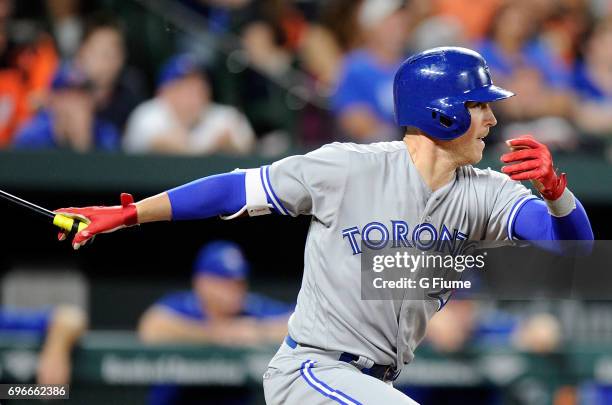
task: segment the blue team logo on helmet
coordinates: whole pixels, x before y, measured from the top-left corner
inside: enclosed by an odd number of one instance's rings
[[[396,73],[394,80],[394,98],[396,121],[399,126],[413,126],[433,137],[443,140],[451,140],[464,134],[470,126],[471,118],[465,103],[470,101],[477,102],[490,102],[512,97],[514,93],[494,85],[487,65],[483,57],[475,51],[458,47],[438,47],[416,54],[405,60]]]

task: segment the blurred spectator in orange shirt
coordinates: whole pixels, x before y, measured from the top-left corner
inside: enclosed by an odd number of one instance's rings
[[[25,32],[29,35],[14,36],[15,25],[11,18],[13,3],[9,0],[0,0],[0,148],[5,147],[10,144],[16,129],[39,107],[43,104],[58,61],[51,38],[47,35],[35,29],[31,30],[22,30],[21,33]]]
[[[2,68],[0,71],[0,148],[6,147],[11,142],[14,132],[27,115],[24,89],[21,82],[22,76],[20,72],[16,69],[8,69]]]
[[[461,24],[468,40],[473,40],[482,39],[485,35],[493,17],[496,11],[501,4],[503,0],[437,0],[435,3],[435,8],[434,12],[439,15],[453,17]]]
[[[85,74],[92,85],[93,94],[96,104],[98,116],[114,124],[122,132],[131,111],[144,99],[144,81],[141,74],[132,67],[125,67],[126,56],[123,30],[119,21],[111,15],[99,13],[91,16],[87,22],[82,43],[77,53],[75,62],[79,69]]]
[[[70,149],[80,152],[87,152],[93,149],[108,150],[115,150],[119,148],[119,134],[114,125],[99,118],[96,114],[91,84],[80,71],[69,65],[65,65],[57,72],[52,84],[52,88],[47,107],[41,110],[20,129],[14,140],[14,148],[31,149],[54,149],[63,148]]]

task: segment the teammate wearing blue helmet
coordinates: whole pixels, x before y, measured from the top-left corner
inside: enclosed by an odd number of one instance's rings
[[[142,340],[148,343],[180,342],[200,343],[237,344],[248,345],[276,341],[286,333],[286,322],[293,310],[293,306],[247,291],[247,278],[249,271],[249,265],[238,245],[228,241],[215,241],[206,245],[198,252],[193,269],[192,289],[171,293],[159,299],[142,317],[139,327],[139,334]]]
[[[194,264],[191,290],[170,293],[161,298],[148,309],[142,317],[139,326],[139,337],[146,343],[212,343],[228,345],[252,345],[264,343],[277,342],[287,333],[287,319],[295,307],[259,294],[248,292],[247,279],[250,267],[240,247],[232,242],[219,240],[208,243],[198,253]],[[182,404],[201,403],[203,396],[210,394],[205,387],[182,387],[170,384],[152,386],[149,394],[148,405]],[[250,393],[242,389],[215,393],[215,399],[220,403],[250,403]]]
[[[514,95],[494,85],[483,57],[466,48],[448,47],[429,50],[407,59],[395,75],[394,92],[397,123],[407,129],[404,140],[363,145],[336,142],[302,156],[293,156],[266,166],[204,178],[136,203],[125,193],[121,206],[74,208],[60,211],[89,219],[89,227],[77,234],[72,242],[76,249],[97,234],[140,223],[164,220],[184,220],[223,215],[230,219],[241,215],[257,216],[272,213],[289,216],[312,215],[305,248],[304,272],[296,309],[288,323],[289,333],[264,374],[264,390],[268,404],[414,404],[412,400],[391,385],[403,367],[414,359],[414,351],[424,336],[428,320],[444,305],[446,297],[417,300],[361,300],[361,262],[362,247],[375,248],[391,240],[409,246],[428,244],[433,240],[531,240],[594,239],[583,205],[567,188],[566,176],[556,174],[548,148],[527,135],[509,142],[512,151],[502,156],[503,173],[472,167],[481,160],[488,130],[497,123],[489,103]],[[519,180],[532,180],[542,198],[535,197]]]

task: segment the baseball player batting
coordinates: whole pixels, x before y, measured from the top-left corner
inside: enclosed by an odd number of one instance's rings
[[[87,219],[89,226],[75,235],[71,244],[77,249],[98,234],[152,221],[200,219],[220,215],[227,217],[268,215],[312,215],[305,248],[304,275],[295,310],[288,323],[289,333],[262,378],[268,404],[412,404],[416,403],[391,385],[403,366],[411,362],[415,348],[424,337],[428,320],[445,304],[439,300],[371,301],[360,299],[360,246],[375,240],[461,239],[482,240],[590,240],[594,237],[584,208],[567,187],[566,174],[556,174],[549,149],[528,135],[509,141],[510,151],[502,156],[503,173],[471,166],[481,160],[487,134],[497,122],[489,103],[515,95],[493,84],[486,62],[479,54],[466,48],[446,47],[428,50],[408,58],[397,71],[394,81],[394,98],[397,123],[406,129],[404,140],[363,145],[348,143],[332,143],[303,156],[292,156],[267,166],[206,177],[135,203],[129,194],[122,194],[121,206],[73,208],[58,211]],[[532,180],[542,198],[535,197],[521,182]]]

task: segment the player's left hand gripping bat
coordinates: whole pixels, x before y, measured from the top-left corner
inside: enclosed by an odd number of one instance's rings
[[[49,222],[70,234],[74,234],[86,228],[89,225],[77,218],[72,218],[65,215],[54,212],[27,201],[1,190],[0,191],[0,197],[12,203],[27,209],[47,218]]]

